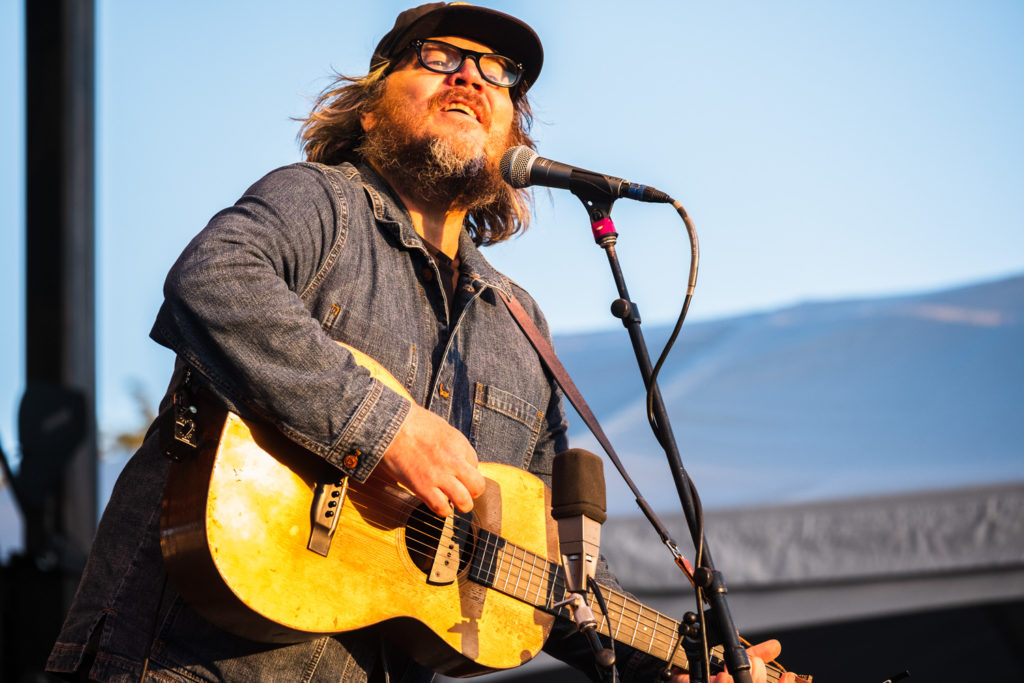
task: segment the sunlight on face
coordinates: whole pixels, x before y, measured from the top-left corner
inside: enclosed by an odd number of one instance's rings
[[[391,112],[391,118],[407,128],[406,134],[421,140],[440,138],[464,155],[485,156],[489,160],[499,158],[507,147],[514,116],[514,109],[508,88],[496,86],[483,79],[474,60],[466,59],[459,70],[450,74],[437,73],[424,68],[415,57],[407,56],[388,77],[384,99],[385,109]],[[488,46],[464,38],[445,36],[436,39],[455,46],[479,52],[491,52]],[[364,128],[368,130],[376,124],[378,117],[368,113],[363,119]]]

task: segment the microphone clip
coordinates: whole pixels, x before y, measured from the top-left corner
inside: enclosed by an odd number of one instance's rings
[[[582,593],[569,593],[564,599],[552,605],[556,609],[567,605],[579,631],[584,634],[594,654],[596,662],[601,668],[610,670],[615,678],[615,672],[613,668],[615,661],[615,653],[613,649],[604,647],[597,635],[597,621],[591,608],[587,603],[586,598]]]
[[[574,592],[567,594],[565,598],[552,604],[552,609],[557,609],[563,607],[569,607],[570,612],[580,631],[596,629],[597,625],[596,619],[583,594]]]
[[[569,190],[579,198],[587,212],[595,242],[600,246],[613,245],[617,242],[617,232],[611,217],[611,211],[616,197],[593,188],[588,188],[582,191],[576,185]]]

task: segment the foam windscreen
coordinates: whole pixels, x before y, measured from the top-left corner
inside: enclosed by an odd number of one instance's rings
[[[603,524],[607,518],[605,486],[602,460],[596,455],[583,449],[570,449],[556,455],[553,462],[552,483],[552,516],[556,519],[582,515]]]

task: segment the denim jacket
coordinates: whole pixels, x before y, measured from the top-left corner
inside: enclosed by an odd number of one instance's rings
[[[418,403],[438,414],[465,433],[483,458],[528,468],[536,451],[549,454],[565,433],[562,412],[533,350],[493,290],[512,292],[514,285],[486,262],[464,232],[460,246],[463,273],[453,302],[447,302],[440,274],[402,206],[371,169],[344,165],[340,169],[301,164],[278,170],[260,181],[233,207],[218,214],[186,250],[170,273],[152,336],[201,373],[235,413],[272,421],[284,434],[361,481],[369,475],[408,412],[408,402],[370,378],[334,340],[343,341],[369,354],[401,381]],[[543,319],[523,290],[514,288],[542,326]]]
[[[185,250],[166,279],[165,299],[150,335],[196,372],[200,381],[234,413],[273,423],[283,434],[359,481],[369,476],[409,411],[409,402],[370,377],[335,340],[361,349],[388,369],[418,402],[466,434],[481,459],[525,468],[550,484],[551,458],[566,447],[566,426],[560,397],[534,351],[498,296],[498,291],[514,294],[546,334],[546,323],[529,294],[494,269],[464,232],[460,243],[461,272],[453,300],[448,302],[439,271],[393,191],[368,165],[300,163],[273,171],[251,187],[235,205],[217,214]],[[87,650],[94,658],[93,675],[102,680],[137,680],[143,658],[150,653],[149,673],[156,680],[187,681],[242,680],[364,681],[378,662],[381,645],[373,636],[359,632],[282,647],[252,643],[222,632],[195,615],[165,580],[159,544],[160,500],[168,466],[158,451],[158,434],[152,433],[120,477],[105,512],[76,598],[47,666],[54,672],[75,671]],[[563,647],[564,657],[572,660],[574,647]]]

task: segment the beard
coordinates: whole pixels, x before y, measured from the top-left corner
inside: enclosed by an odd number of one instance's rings
[[[511,133],[503,140],[495,141],[490,138],[484,144],[457,133],[445,137],[416,135],[417,122],[413,114],[392,98],[385,89],[384,95],[368,110],[375,119],[375,125],[366,132],[362,142],[356,151],[383,173],[400,193],[431,206],[458,208],[469,212],[509,201],[512,191],[500,176],[499,157],[509,145]],[[479,98],[475,93],[459,88],[452,88],[436,95],[429,101],[427,111],[436,111],[457,94],[462,100]],[[490,120],[486,118],[481,123],[489,128]],[[481,105],[477,111],[486,111]]]

